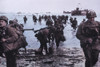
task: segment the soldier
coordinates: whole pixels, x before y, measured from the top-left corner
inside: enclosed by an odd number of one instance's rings
[[[0,43],[1,41],[0,46],[2,45],[3,47],[3,51],[6,57],[7,62],[6,60],[7,66],[8,67],[17,67],[16,62],[16,50],[11,50],[9,49],[14,47],[10,46],[18,39],[18,35],[16,33],[13,28],[8,25],[8,18],[5,16],[0,16],[0,28],[2,31],[2,33],[0,35]]]
[[[72,24],[73,22],[73,18],[71,16],[70,19],[69,19]]]
[[[22,25],[18,24],[19,23],[14,20],[10,20],[9,23],[10,26],[14,28],[22,34],[23,34],[23,29]]]
[[[98,60],[99,53],[100,47],[100,24],[97,20],[96,22],[94,18],[96,17],[96,13],[92,11],[90,11],[86,14],[86,18],[89,19],[83,23],[81,23],[77,31],[76,36],[80,41],[81,45],[82,48],[86,59],[85,63],[85,67],[93,67],[96,63]]]
[[[77,21],[75,17],[74,20],[72,22],[72,26],[75,31],[77,27]]]
[[[42,52],[44,47],[46,54],[48,54],[47,46],[47,42],[49,42],[48,39],[49,29],[42,29],[44,30],[40,30],[35,36],[36,38],[37,36],[37,38],[40,42],[40,47],[38,51],[35,52],[38,54],[43,55],[43,53]]]
[[[26,38],[23,33],[24,33],[23,25],[22,24],[18,24],[17,21],[15,21],[15,19],[14,20],[11,20],[9,21],[9,26],[13,27],[14,30],[15,30],[15,32],[18,34],[19,39],[22,39],[20,41],[17,41],[21,43],[21,45],[23,45],[23,48],[25,48],[25,52],[26,52],[26,46],[27,46]],[[22,42],[22,43],[21,43]],[[18,52],[17,53],[18,53]]]
[[[24,19],[24,23],[26,23],[27,19],[27,17],[25,16],[22,18]]]
[[[32,16],[34,24],[36,25],[37,21],[37,18],[34,14],[33,17]]]
[[[53,22],[49,17],[46,22],[46,24],[48,27],[53,25]]]
[[[41,26],[41,22],[42,18],[41,15],[39,15],[39,19],[38,20]]]
[[[55,25],[54,24],[55,28],[54,34],[55,42],[58,49],[60,41],[65,41],[66,39],[65,40],[63,29],[64,31],[64,27],[62,23],[60,23],[60,20],[56,20]]]

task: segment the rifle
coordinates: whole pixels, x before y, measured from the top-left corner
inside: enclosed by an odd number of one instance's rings
[[[34,33],[38,32],[39,31],[45,29],[49,29],[49,27],[44,27],[46,28],[42,28],[38,30],[35,30]]]
[[[34,31],[34,28],[30,29],[23,29],[23,31],[32,31],[30,30]]]

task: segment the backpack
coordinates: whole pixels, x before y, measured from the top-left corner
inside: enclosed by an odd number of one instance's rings
[[[17,33],[18,37],[18,38],[15,42],[9,43],[6,42],[2,44],[3,48],[4,48],[4,52],[12,51],[13,50],[17,50],[23,47],[24,49],[27,45],[27,43],[25,38],[24,35],[21,35]]]

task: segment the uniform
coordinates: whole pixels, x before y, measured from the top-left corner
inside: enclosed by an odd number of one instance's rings
[[[46,53],[47,54],[48,54],[47,45],[48,39],[49,29],[42,29],[44,30],[40,30],[35,36],[36,38],[37,36],[37,38],[40,42],[40,47],[38,51],[36,52],[42,54],[43,48],[45,49]]]
[[[100,37],[99,39],[100,34],[100,30],[99,26],[100,28],[100,23],[99,22],[94,20],[89,20],[95,17],[97,16],[90,17],[92,16],[89,14],[87,14],[87,16],[88,20],[85,22],[80,24],[80,26],[78,28],[76,35],[76,37],[80,40],[81,46],[83,50],[86,60],[85,65],[85,67],[93,67],[96,63],[98,60],[99,53],[100,49]]]
[[[16,33],[13,28],[8,25],[7,24],[8,20],[6,16],[0,16],[0,29],[4,30],[2,31],[3,33],[2,32],[3,35],[0,40],[1,42],[0,46],[1,44],[3,46],[3,50],[5,54],[6,58],[7,67],[17,67],[16,62],[16,50],[10,50],[14,47],[11,47],[12,43],[14,46],[14,42],[18,39],[18,35]],[[5,21],[5,22],[4,23],[4,21]],[[5,23],[6,23],[6,24],[5,25]]]

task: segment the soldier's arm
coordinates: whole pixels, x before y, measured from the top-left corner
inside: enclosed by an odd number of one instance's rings
[[[15,42],[18,38],[18,36],[16,32],[13,28],[9,27],[8,27],[7,31],[9,35],[9,36],[6,40],[6,42],[11,43]]]
[[[100,22],[96,21],[98,23],[99,27],[99,32],[98,39],[100,39]]]

